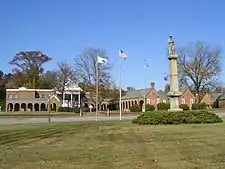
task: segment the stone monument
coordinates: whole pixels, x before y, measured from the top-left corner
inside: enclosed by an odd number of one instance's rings
[[[170,90],[167,95],[169,97],[170,103],[170,109],[167,111],[172,112],[180,112],[184,110],[182,109],[180,109],[179,106],[179,98],[182,94],[179,90],[178,74],[177,67],[177,60],[178,56],[175,52],[175,50],[174,41],[172,36],[169,36],[169,41],[168,39],[169,47],[169,54],[168,58],[170,63]]]

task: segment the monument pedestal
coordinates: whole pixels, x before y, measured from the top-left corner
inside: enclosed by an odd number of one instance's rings
[[[170,98],[170,109],[168,109],[168,112],[181,112],[184,110],[180,108],[179,107],[179,96],[181,96],[181,93],[179,92],[169,92],[168,95]]]
[[[173,109],[168,109],[168,112],[183,112],[183,109],[177,108]]]

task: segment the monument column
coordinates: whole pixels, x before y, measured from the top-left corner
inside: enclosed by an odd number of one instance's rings
[[[177,58],[178,58],[177,54],[175,54],[174,40],[173,40],[172,36],[169,36],[169,42],[168,40],[169,46],[169,54],[168,59],[170,63],[170,90],[168,94],[167,95],[170,99],[170,109],[167,111],[172,112],[179,112],[183,111],[183,110],[179,108],[179,98],[182,94],[179,90],[178,76],[177,65]]]

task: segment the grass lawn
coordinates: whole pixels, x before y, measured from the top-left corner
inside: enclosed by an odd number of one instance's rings
[[[184,125],[162,126],[141,126],[133,124],[129,121],[122,122],[97,122],[75,123],[58,123],[48,124],[0,126],[0,168],[3,169],[56,169],[100,169],[104,168],[127,169],[134,169],[138,168],[145,169],[157,168],[174,169],[196,169],[200,168],[205,169],[225,169],[225,123],[200,125]]]

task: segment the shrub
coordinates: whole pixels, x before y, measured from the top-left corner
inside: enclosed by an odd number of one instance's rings
[[[204,103],[195,103],[193,104],[192,105],[192,109],[194,110],[205,109],[207,105]]]
[[[168,110],[170,108],[170,104],[166,103],[158,103],[157,105],[157,109],[160,110]]]
[[[181,124],[186,123],[190,124],[207,123],[218,123],[222,122],[222,119],[220,117],[213,113],[206,111],[196,111],[176,112],[169,112],[162,110],[158,110],[151,112],[147,112],[140,115],[134,120],[131,122],[142,125],[147,125],[170,124]]]
[[[180,104],[179,107],[184,110],[189,110],[189,106],[186,104]]]
[[[136,104],[134,106],[133,104],[130,108],[130,111],[133,112],[141,112],[142,110],[140,105]]]
[[[212,107],[213,108],[219,108],[219,101],[217,100],[213,102]]]
[[[117,104],[111,103],[110,103],[107,108],[110,110],[118,110],[117,106],[115,105]]]
[[[0,100],[0,107],[1,107],[0,111],[4,111],[4,105],[5,105],[3,100]]]
[[[150,111],[154,111],[155,109],[156,108],[152,105],[147,104],[145,110],[146,108],[146,112]]]
[[[65,107],[61,107],[57,110],[60,112],[69,112],[80,113],[80,108],[75,108]]]

